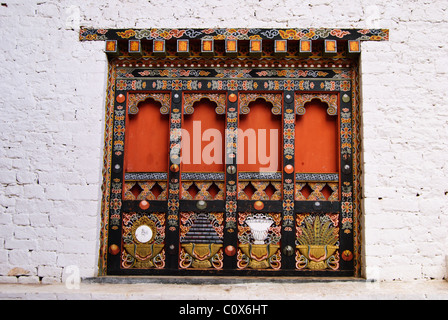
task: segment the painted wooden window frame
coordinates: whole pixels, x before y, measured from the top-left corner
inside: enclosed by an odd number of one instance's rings
[[[167,200],[143,209],[137,201],[124,201],[122,197],[125,178],[123,163],[125,114],[138,112],[138,102],[132,100],[151,98],[161,102],[161,112],[169,113],[171,153],[169,168],[175,168],[179,154],[180,135],[176,134],[181,127],[183,93],[214,92],[226,95],[226,127],[230,133],[237,128],[239,102],[242,94],[267,91],[281,95],[283,130],[295,131],[290,120],[303,113],[303,105],[309,97],[324,100],[334,96],[337,103],[329,104],[328,113],[338,114],[341,158],[339,178],[340,188],[340,201],[301,202],[294,199],[294,180],[299,179],[335,179],[324,174],[308,176],[288,170],[286,166],[294,166],[294,151],[287,150],[294,144],[294,135],[284,135],[283,144],[282,201],[273,202],[258,212],[281,211],[281,237],[294,244],[296,217],[299,213],[318,212],[339,212],[340,243],[338,272],[301,270],[297,254],[282,256],[282,270],[277,275],[302,275],[361,276],[361,144],[360,127],[361,123],[358,62],[356,56],[360,51],[360,41],[388,41],[389,31],[384,29],[169,29],[103,29],[81,28],[80,41],[106,41],[106,52],[109,58],[106,102],[105,137],[103,169],[99,275],[124,274],[170,274],[189,275],[200,274],[245,275],[240,272],[196,273],[179,269],[179,206],[185,211],[194,203],[183,201],[179,196],[179,186],[182,174],[179,170],[171,169],[165,174],[151,179],[167,181]],[[123,212],[166,212],[166,217],[145,222],[156,227],[165,218],[166,228],[158,247],[149,250],[164,250],[166,268],[123,270],[120,266],[122,248],[116,245],[121,243]],[[224,246],[237,243],[237,210],[249,210],[252,203],[237,200],[236,184],[241,174],[232,169],[232,161],[236,158],[235,150],[231,147],[226,150],[225,200],[213,202],[206,212],[216,211],[216,206],[225,212],[224,232],[226,236]],[[228,52],[223,56],[211,49],[225,44],[225,40],[237,40],[239,51],[244,41],[258,41],[260,47],[271,44],[273,55],[266,59],[261,52],[252,52],[252,45],[239,66],[234,51]],[[186,51],[173,53],[183,64],[171,64],[169,46],[177,40],[188,41]],[[222,70],[221,65],[240,74],[210,74],[200,77],[208,58],[211,68]],[[194,40],[208,46],[200,49],[200,63],[189,58],[194,56]],[[271,70],[286,69],[296,74],[288,76],[275,75]],[[163,42],[159,50],[145,51],[145,45]],[[277,50],[277,41],[282,41],[282,48],[296,47],[295,51]],[[226,146],[236,143],[234,135],[226,135]],[[195,77],[183,78],[179,70],[194,72]],[[316,56],[312,49],[323,45],[322,56]],[[267,77],[250,78],[250,72],[271,75]],[[235,258],[226,258],[223,266],[235,265]],[[245,274],[274,274],[268,271]],[[163,78],[162,70],[171,76]],[[343,65],[350,56],[351,63]],[[236,95],[236,100],[230,99],[230,95]],[[340,51],[342,45],[348,49]],[[283,245],[281,252],[287,249]]]

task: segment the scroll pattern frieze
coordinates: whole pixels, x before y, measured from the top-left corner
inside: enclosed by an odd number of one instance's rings
[[[308,93],[304,94],[300,94],[295,94],[295,102],[296,114],[300,115],[304,115],[306,111],[305,106],[306,103],[312,101],[313,99],[317,99],[323,102],[327,103],[328,107],[327,110],[327,114],[332,116],[337,115],[338,105],[338,94],[329,94],[325,93],[317,94],[312,93],[308,94]]]
[[[184,114],[194,114],[194,103],[195,103],[203,99],[207,99],[217,104],[217,107],[215,108],[215,112],[220,115],[225,114],[226,104],[226,94],[212,94],[194,93],[189,94],[184,94],[183,99],[183,106]]]
[[[141,94],[130,94],[129,97],[129,104],[128,106],[129,114],[137,114],[139,110],[138,105],[141,102],[146,100],[150,98],[161,103],[160,113],[165,115],[169,114],[170,106],[170,102],[171,98],[170,94],[152,93],[143,93]]]
[[[239,105],[240,114],[249,114],[250,110],[249,105],[250,103],[255,101],[258,99],[263,99],[267,102],[271,102],[273,106],[270,111],[275,115],[280,115],[282,111],[282,94],[263,94],[251,93],[249,94],[240,94],[239,97],[240,104]]]

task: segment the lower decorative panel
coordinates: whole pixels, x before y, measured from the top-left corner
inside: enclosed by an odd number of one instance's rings
[[[339,266],[339,237],[338,214],[298,214],[296,220],[296,269],[301,270],[324,270],[328,269],[333,270],[338,270]]]
[[[123,223],[122,228],[123,236],[122,267],[126,269],[149,269],[153,268],[160,269],[164,268],[165,264],[165,213],[154,213],[147,215],[143,215],[136,213],[123,213]]]
[[[223,270],[225,256],[224,243],[224,212],[180,212],[180,218],[179,249],[178,266],[180,270]],[[305,213],[296,215],[295,248],[295,271],[338,271],[340,264],[340,230],[338,213]],[[282,270],[281,231],[281,213],[266,213],[240,212],[237,218],[238,230],[237,235],[236,266],[237,270]],[[166,214],[157,212],[149,213],[128,212],[123,214],[122,233],[121,268],[126,269],[164,269],[167,255],[165,246]]]
[[[217,212],[207,213],[182,212],[180,216],[181,217],[180,236],[180,254],[179,265],[181,269],[222,269],[223,265],[223,251],[222,247],[223,237],[223,219],[224,213],[215,213]]]
[[[237,263],[238,269],[281,269],[280,241],[281,237],[281,213],[258,213],[254,214],[248,213],[241,213],[238,217],[238,239],[239,243],[238,248]]]

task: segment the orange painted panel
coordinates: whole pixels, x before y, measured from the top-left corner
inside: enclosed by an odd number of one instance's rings
[[[219,115],[215,112],[216,104],[205,99],[195,103],[193,107],[194,111],[193,114],[184,114],[182,127],[183,131],[182,133],[181,170],[185,172],[224,172],[225,164],[224,156],[225,154],[224,148],[225,140],[225,115]]]
[[[125,142],[124,164],[126,172],[167,172],[168,168],[169,154],[169,116],[160,114],[160,103],[152,101],[146,101],[139,104],[139,110],[137,115],[128,115],[126,127]]]
[[[241,172],[259,172],[264,171],[266,172],[281,171],[282,159],[282,117],[279,115],[273,115],[271,111],[272,104],[262,100],[258,100],[249,104],[250,112],[246,115],[240,115],[239,122],[238,143],[238,153],[237,157],[238,169]]]
[[[317,100],[313,100],[305,104],[305,115],[296,115],[295,132],[295,172],[320,173],[333,173],[338,172],[339,161],[338,134],[338,120],[337,116],[331,116],[327,114],[327,104]]]

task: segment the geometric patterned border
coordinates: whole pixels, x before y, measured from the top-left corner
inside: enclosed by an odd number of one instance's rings
[[[339,182],[339,173],[296,173],[294,178],[298,181],[324,181]],[[181,180],[201,181],[224,180],[225,174],[216,172],[205,172],[201,173],[189,172],[181,172]],[[281,172],[238,172],[238,180],[281,180],[282,176]],[[125,181],[163,180],[167,180],[167,172],[151,172],[133,173],[129,172],[125,174]]]

